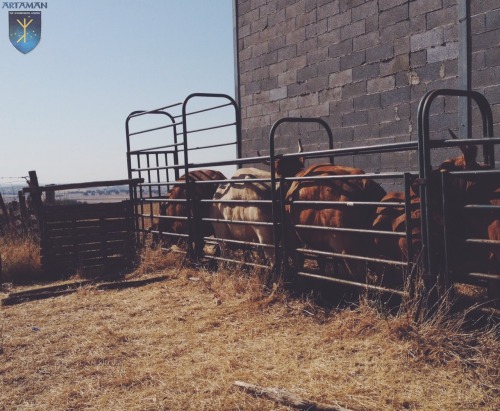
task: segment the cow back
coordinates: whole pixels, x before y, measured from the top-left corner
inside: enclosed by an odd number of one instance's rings
[[[210,209],[210,218],[218,220],[213,223],[216,237],[221,239],[236,240],[242,242],[249,242],[263,244],[273,244],[273,227],[269,225],[228,223],[223,221],[235,221],[272,223],[272,208],[270,201],[272,197],[271,181],[250,181],[254,179],[270,179],[272,173],[255,168],[243,168],[236,171],[232,178],[234,180],[249,180],[245,181],[220,184],[214,196],[214,200],[221,200],[221,203],[213,203]],[[266,248],[263,252],[269,261],[272,257],[272,250]],[[237,203],[224,203],[224,201],[233,201],[235,200],[241,201]],[[264,201],[269,201],[269,203],[250,203],[254,201]]]
[[[177,180],[180,184],[173,187],[169,192],[166,201],[160,206],[160,215],[178,217],[186,217],[190,214],[186,202],[170,202],[167,200],[183,200],[187,198],[186,185],[186,176],[184,175]],[[200,203],[199,200],[207,199],[212,199],[215,192],[218,186],[218,182],[211,184],[194,184],[194,188],[191,193],[193,209],[191,210],[192,216],[199,218],[204,218],[208,217],[209,209],[209,205],[204,203]],[[185,234],[188,230],[186,220],[173,220],[161,219],[159,225],[160,231],[181,234]],[[208,170],[196,170],[189,172],[189,180],[194,181],[226,180],[226,178],[220,171],[206,169]],[[202,223],[202,235],[210,235],[212,232],[212,226],[208,223]]]
[[[287,193],[286,198],[287,202],[286,210],[292,232],[296,236],[291,236],[292,241],[296,241],[297,245],[301,243],[313,249],[356,255],[367,255],[368,243],[366,236],[357,234],[298,228],[294,229],[294,225],[308,225],[326,227],[368,229],[371,225],[376,208],[375,206],[360,206],[321,204],[295,204],[296,201],[378,202],[386,194],[381,186],[369,178],[357,178],[355,179],[339,179],[294,181]],[[314,165],[296,175],[300,177],[343,176],[365,174],[361,169],[328,164],[321,165]],[[355,271],[360,271],[351,263],[346,263],[348,272],[356,277]]]

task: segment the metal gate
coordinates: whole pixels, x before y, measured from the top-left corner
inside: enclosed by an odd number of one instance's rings
[[[127,154],[130,177],[144,177],[146,182],[137,187],[137,231],[143,235],[150,233],[188,240],[187,251],[196,260],[231,260],[206,253],[196,254],[193,249],[203,250],[203,245],[226,243],[274,250],[274,258],[269,266],[278,276],[288,271],[287,256],[300,253],[306,258],[326,258],[336,263],[350,259],[400,268],[403,275],[411,274],[420,250],[412,250],[411,208],[409,190],[412,183],[416,182],[421,186],[420,195],[423,266],[428,287],[440,280],[447,287],[457,281],[463,281],[464,275],[451,272],[452,242],[444,235],[445,262],[446,270],[438,273],[436,262],[429,251],[433,247],[430,232],[437,229],[429,218],[428,179],[431,168],[431,155],[434,150],[474,143],[483,146],[486,165],[494,166],[494,145],[499,143],[500,139],[492,137],[492,117],[488,102],[479,93],[454,90],[436,90],[426,94],[421,101],[418,114],[419,140],[399,143],[334,148],[335,138],[326,122],[320,119],[302,118],[284,118],[277,121],[271,129],[269,140],[269,155],[241,158],[239,109],[230,97],[223,95],[193,94],[183,102],[156,110],[134,112],[127,119]],[[187,198],[175,200],[186,205],[192,210],[195,200],[189,194],[196,185],[219,183],[236,184],[244,180],[193,181],[189,179],[175,183],[181,171],[186,175],[193,169],[232,167],[233,171],[245,164],[255,164],[268,159],[272,165],[277,157],[275,140],[281,128],[289,124],[314,125],[314,136],[320,130],[327,136],[325,149],[313,150],[299,154],[279,154],[283,157],[304,156],[310,163],[325,157],[329,163],[341,157],[345,165],[354,164],[359,156],[391,156],[395,153],[414,153],[419,165],[414,169],[397,172],[380,172],[376,168],[361,176],[333,176],[328,178],[346,179],[369,178],[389,187],[395,187],[406,194],[404,202],[334,204],[352,207],[381,206],[403,208],[407,219],[406,230],[402,232],[320,227],[299,227],[310,230],[343,230],[358,235],[406,238],[408,259],[392,260],[361,255],[348,255],[300,247],[292,250],[286,240],[286,220],[283,213],[286,202],[283,190],[277,190],[278,182],[289,183],[300,180],[297,176],[278,180],[273,167],[269,178],[248,180],[270,184],[272,196],[269,200],[261,200],[260,204],[272,206],[272,220],[252,223],[271,226],[274,234],[272,243],[265,244],[200,236],[195,233],[202,222],[217,223],[209,218],[197,219],[192,211],[184,216],[164,216],[159,211],[160,204],[167,202],[165,196],[173,185],[186,185]],[[430,140],[430,105],[439,96],[467,97],[477,102],[483,120],[483,138],[463,140]],[[380,291],[388,291],[403,294],[402,290],[346,279],[337,273],[328,274],[300,269],[297,275]],[[232,139],[198,146],[192,134],[219,130],[223,128],[233,128]],[[232,120],[216,124],[194,126],[194,118],[201,113],[214,113],[229,105]],[[157,222],[164,218],[184,220],[189,223],[187,233],[164,232],[157,230]],[[162,131],[165,136],[155,145],[132,147],[132,140]],[[145,118],[162,116],[166,123],[132,130],[130,122]],[[225,103],[188,111],[188,104],[196,99],[224,99]],[[466,276],[468,282],[484,285],[486,280],[498,281],[499,274],[475,273]],[[234,145],[236,158],[221,158],[214,149]],[[301,136],[309,147],[317,147],[317,137],[309,138],[308,127],[300,132]],[[445,181],[443,185],[443,211],[445,223],[443,230],[447,231],[446,221],[449,214]],[[492,247],[499,246],[498,242],[467,238],[466,242]],[[497,175],[498,171],[470,172],[480,179],[482,174]],[[484,204],[469,204],[468,209],[486,209]],[[215,203],[220,201],[213,199],[201,199],[199,203]],[[488,211],[498,213],[499,206],[487,206]],[[196,150],[205,150],[206,155],[195,158]],[[246,265],[263,266],[257,262],[238,261]],[[244,221],[228,221],[232,224],[250,224]],[[193,244],[202,241],[201,247]]]
[[[203,159],[209,158],[223,169],[234,164],[232,159],[240,157],[241,124],[239,110],[235,101],[229,95],[208,93],[195,93],[188,96],[184,101],[153,110],[135,111],[126,118],[127,160],[129,178],[144,178],[144,182],[136,187],[136,230],[144,238],[149,233],[159,236],[187,240],[188,246],[192,253],[194,241],[196,237],[194,216],[191,212],[185,216],[169,217],[160,214],[160,205],[165,202],[167,193],[176,185],[184,185],[188,194],[185,198],[174,200],[191,208],[190,188],[193,183],[189,175],[190,171],[205,166]],[[183,233],[160,231],[158,227],[160,220],[170,218],[178,221],[185,220],[189,229]],[[178,181],[182,172],[186,177],[184,181]]]
[[[115,275],[131,268],[135,261],[136,251],[136,235],[134,227],[133,199],[122,201],[99,202],[94,204],[74,201],[66,203],[54,201],[56,192],[77,189],[124,186],[133,187],[143,180],[119,180],[58,185],[39,186],[35,171],[30,173],[30,187],[22,190],[30,194],[32,206],[39,226],[40,240],[40,257],[41,267],[46,278],[59,278],[68,276],[77,272],[84,275]],[[47,198],[42,202],[43,192]]]

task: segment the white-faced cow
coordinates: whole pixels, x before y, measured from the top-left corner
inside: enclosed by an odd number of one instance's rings
[[[209,212],[210,218],[220,220],[213,223],[216,237],[220,239],[233,240],[240,242],[246,242],[273,245],[272,207],[270,202],[272,198],[271,173],[257,168],[241,168],[232,176],[232,180],[249,180],[237,182],[228,182],[220,185],[214,196],[214,200],[221,201],[213,204]],[[303,158],[278,156],[274,165],[277,176],[293,176],[303,168]],[[275,252],[269,247],[263,247],[264,255],[271,262]],[[234,247],[227,247],[221,241],[221,249]],[[303,151],[299,140],[299,152]],[[251,181],[256,179],[262,179],[268,181]],[[242,203],[231,203],[236,200]],[[269,203],[262,203],[263,199]],[[256,224],[245,224],[252,222]],[[268,223],[263,225],[258,223]]]

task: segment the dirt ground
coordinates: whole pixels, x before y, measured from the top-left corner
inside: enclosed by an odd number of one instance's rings
[[[233,384],[237,380],[266,387],[278,387],[305,399],[341,406],[353,410],[500,410],[499,332],[493,328],[467,331],[455,320],[444,319],[414,324],[404,312],[391,317],[366,301],[350,308],[328,309],[303,298],[296,298],[280,291],[266,292],[255,278],[243,275],[211,274],[203,271],[167,270],[153,275],[168,275],[167,280],[137,288],[102,291],[93,286],[84,286],[73,294],[0,308],[0,410],[288,410],[287,406],[251,395]]]

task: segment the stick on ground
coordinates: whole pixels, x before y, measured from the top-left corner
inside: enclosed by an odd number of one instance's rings
[[[235,381],[234,384],[235,385],[254,395],[267,398],[282,404],[296,408],[300,410],[315,411],[351,411],[351,410],[338,406],[314,402],[300,398],[293,394],[281,389],[275,388],[266,388],[240,381]]]

